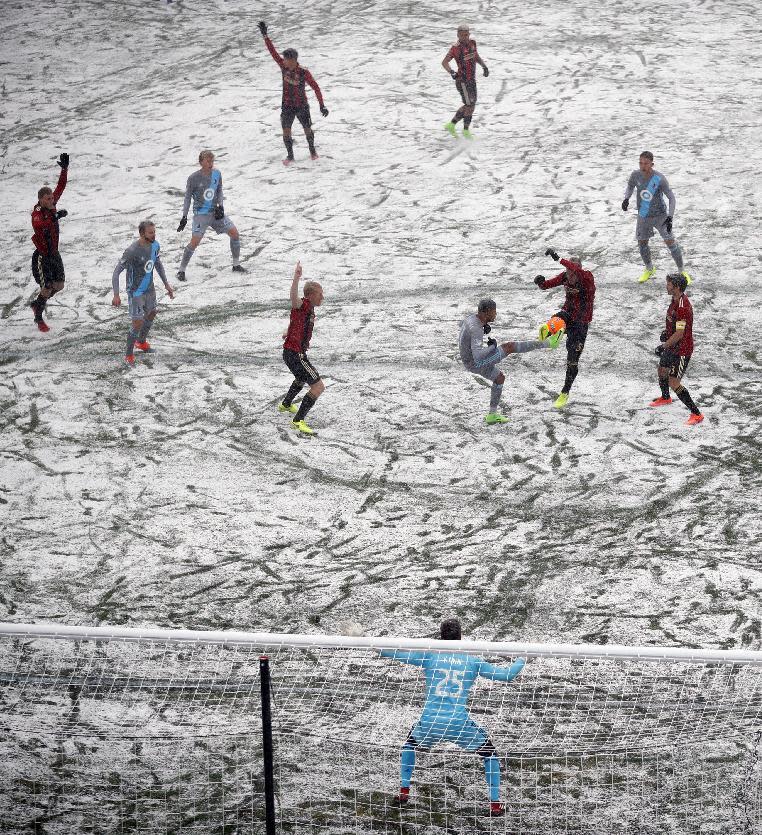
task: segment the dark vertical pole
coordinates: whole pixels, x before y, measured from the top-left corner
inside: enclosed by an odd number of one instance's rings
[[[263,749],[265,792],[265,809],[266,835],[276,835],[275,814],[275,802],[273,756],[273,745],[270,696],[271,683],[268,657],[263,655],[260,660],[261,707],[262,721]]]

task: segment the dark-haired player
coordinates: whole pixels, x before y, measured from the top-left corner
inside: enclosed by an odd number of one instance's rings
[[[325,106],[321,90],[309,70],[299,65],[297,51],[292,48],[285,49],[281,57],[267,34],[267,24],[261,20],[258,25],[270,54],[281,69],[283,80],[283,88],[281,118],[284,142],[288,155],[283,161],[284,165],[290,165],[294,160],[291,128],[296,118],[304,129],[312,161],[318,159],[314,141],[310,111],[306,95],[305,83],[312,88],[318,101],[322,116],[327,118],[329,111]]]
[[[314,309],[322,304],[324,296],[322,287],[317,281],[306,281],[303,288],[303,296],[300,300],[299,285],[302,274],[302,267],[299,261],[295,269],[290,291],[291,309],[289,326],[285,338],[283,352],[284,361],[295,378],[286,395],[277,408],[282,412],[295,413],[291,426],[299,432],[308,435],[314,434],[314,430],[307,424],[305,419],[307,414],[325,388],[324,384],[319,374],[307,357],[306,353],[309,347],[313,330],[315,316]],[[293,401],[306,383],[310,387],[297,408]]]
[[[534,280],[537,286],[544,290],[564,284],[566,295],[562,308],[555,315],[563,320],[565,324],[567,356],[566,376],[562,390],[553,404],[555,408],[562,409],[568,401],[570,390],[578,372],[578,363],[584,348],[589,325],[592,320],[595,293],[596,289],[594,277],[591,272],[583,269],[579,258],[560,259],[558,254],[553,248],[548,248],[545,253],[561,264],[566,269],[551,279],[547,279],[541,275],[536,276]],[[548,337],[547,324],[540,327],[540,336],[543,340]]]
[[[528,352],[539,349],[556,348],[561,334],[556,334],[543,341],[539,340],[506,342],[499,345],[493,337],[488,338],[486,348],[483,344],[484,336],[489,334],[491,330],[490,323],[496,319],[496,302],[491,299],[483,299],[479,302],[477,312],[466,317],[460,325],[459,338],[459,351],[462,363],[467,370],[492,382],[489,411],[484,420],[489,425],[505,423],[508,419],[497,411],[500,403],[505,376],[497,366],[509,354]]]
[[[665,176],[654,169],[654,157],[651,151],[643,151],[639,158],[639,169],[632,172],[629,178],[622,203],[622,211],[627,211],[631,194],[636,190],[638,217],[636,227],[636,236],[642,260],[646,268],[637,281],[642,283],[654,276],[656,272],[652,262],[649,240],[653,235],[654,227],[658,230],[679,270],[689,285],[692,277],[684,270],[683,256],[681,248],[673,236],[673,221],[676,205],[676,199]],[[664,197],[669,201],[665,207]]]
[[[130,367],[134,366],[134,347],[146,353],[154,353],[147,340],[147,336],[157,312],[157,304],[153,273],[155,268],[163,282],[170,299],[174,298],[174,290],[168,283],[164,269],[159,256],[160,246],[156,238],[155,224],[147,219],[138,225],[139,239],[127,248],[115,267],[112,277],[113,298],[112,305],[116,307],[121,305],[119,290],[119,278],[122,272],[126,270],[126,287],[131,325],[126,342],[125,363]]]
[[[452,136],[456,137],[456,125],[462,118],[464,123],[463,136],[468,139],[473,138],[470,127],[477,99],[476,64],[482,65],[484,77],[489,76],[489,71],[479,55],[475,40],[471,39],[469,27],[462,23],[457,29],[457,41],[449,50],[442,62],[442,66],[451,76],[455,82],[456,87],[461,96],[463,104],[457,111],[451,121],[446,123],[444,127]],[[454,59],[458,70],[453,70],[450,63]]]
[[[694,425],[702,422],[704,418],[688,391],[681,382],[694,348],[692,331],[693,321],[693,312],[691,303],[685,294],[687,280],[683,274],[673,273],[666,276],[666,291],[672,298],[666,314],[666,326],[661,335],[661,344],[654,350],[659,359],[658,373],[661,395],[650,403],[651,408],[667,405],[673,402],[670,393],[670,388],[691,413],[686,425]]]
[[[482,758],[490,803],[489,813],[493,816],[505,815],[505,807],[500,801],[500,765],[496,750],[486,730],[469,716],[467,706],[470,690],[479,676],[496,681],[509,682],[516,678],[526,664],[525,659],[519,658],[508,667],[495,666],[473,655],[444,649],[437,651],[381,650],[381,656],[423,668],[426,680],[426,694],[422,714],[409,733],[401,752],[399,805],[406,805],[409,799],[410,787],[418,749],[427,750],[439,743],[450,742]],[[440,626],[440,639],[461,641],[461,621],[448,618]]]
[[[67,216],[67,210],[57,210],[56,204],[67,184],[69,157],[68,153],[61,153],[57,163],[61,169],[55,191],[46,186],[39,189],[37,202],[32,211],[33,241],[35,248],[32,258],[32,271],[34,279],[40,287],[39,294],[31,304],[34,315],[34,320],[41,333],[51,330],[42,317],[48,300],[56,293],[63,289],[65,281],[65,272],[59,249],[59,219]]]

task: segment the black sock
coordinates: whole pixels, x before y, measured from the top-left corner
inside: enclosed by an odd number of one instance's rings
[[[681,386],[675,393],[684,405],[690,410],[692,414],[699,415],[700,411],[692,399],[687,389]]]
[[[287,393],[282,401],[282,405],[287,407],[292,404],[293,400],[303,387],[303,383],[301,381],[295,380],[291,385]]]
[[[316,401],[316,399],[308,392],[301,401],[299,409],[294,418],[295,423],[296,422],[303,420]]]
[[[577,363],[571,364],[572,363],[567,363],[566,375],[564,385],[562,389],[562,393],[569,393],[578,372],[578,368]]]
[[[47,299],[38,294],[38,297],[32,302],[31,306],[34,312],[34,317],[36,322],[42,321],[42,315],[45,309],[46,305]]]
[[[306,135],[308,145],[310,153],[314,155],[316,151],[314,143],[314,132]]]
[[[659,382],[661,390],[661,394],[662,398],[666,399],[670,399],[670,392],[669,388],[668,379],[659,377]]]
[[[293,141],[291,137],[284,136],[284,143],[287,150],[287,155],[289,159],[294,159],[293,152]]]
[[[468,130],[470,127],[472,117],[470,116],[464,116],[464,129]]]

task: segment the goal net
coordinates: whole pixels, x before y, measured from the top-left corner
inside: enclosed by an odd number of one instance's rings
[[[329,834],[404,833],[419,835],[484,832],[538,833],[757,833],[762,831],[762,653],[592,646],[567,646],[126,629],[0,624],[0,830],[4,833],[266,833],[260,655],[269,656],[275,796],[274,832]],[[446,740],[416,749],[408,803],[399,805],[401,749],[424,709],[426,686],[422,668],[400,661],[405,651],[433,653],[463,651],[501,667],[522,656],[529,662],[512,682],[478,677],[469,691],[468,717],[494,744],[504,816],[491,815],[484,752]],[[397,658],[381,657],[383,648],[397,652]]]

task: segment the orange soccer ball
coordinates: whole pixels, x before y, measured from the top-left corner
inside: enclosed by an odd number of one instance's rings
[[[552,335],[565,328],[566,326],[564,321],[561,317],[553,316],[548,320],[547,325],[549,335]]]

